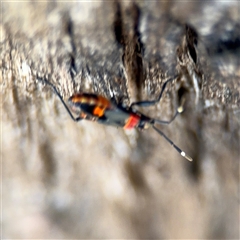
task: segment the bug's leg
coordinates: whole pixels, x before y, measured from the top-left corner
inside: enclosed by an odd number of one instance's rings
[[[177,110],[175,114],[170,120],[167,121],[155,119],[154,120],[155,123],[166,124],[170,124],[173,120],[174,122],[174,120],[177,116],[179,113]]]
[[[189,156],[176,145],[175,145],[173,141],[167,137],[164,133],[153,125],[152,124],[153,129],[158,132],[161,136],[165,138],[165,140],[171,144],[181,155],[182,156],[189,161],[193,161],[193,159]]]
[[[175,79],[176,79],[177,76],[175,76],[171,78],[166,81],[163,85],[160,93],[158,98],[156,100],[148,101],[141,101],[132,103],[130,107],[136,106],[147,107],[153,105],[157,103],[161,100],[162,96],[167,84]]]
[[[64,101],[62,97],[56,88],[52,83],[45,79],[41,79],[39,78],[37,79],[47,84],[52,88],[55,93],[59,98],[62,103],[67,111],[69,115],[72,119],[72,120],[77,122],[78,121],[82,120],[82,118],[80,117],[75,118],[71,112],[67,105]]]

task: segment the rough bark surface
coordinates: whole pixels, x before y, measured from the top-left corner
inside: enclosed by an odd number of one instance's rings
[[[239,239],[239,156],[240,76],[239,56],[240,50],[240,7],[238,1],[117,1],[72,2],[1,2],[1,43],[0,47],[1,109],[2,213],[2,238],[77,238],[135,238],[210,239]],[[71,120],[58,98],[44,81],[46,79],[54,84],[65,100],[75,92],[94,92],[127,104],[144,99],[156,99],[165,80],[175,75],[175,80],[168,85],[160,102],[152,107],[140,109],[146,114],[164,120],[170,119],[181,102],[185,98],[185,111],[169,125],[160,127],[173,141],[195,159],[192,163],[185,161],[164,139],[151,129],[141,132],[136,130],[126,131],[85,121],[76,123]]]

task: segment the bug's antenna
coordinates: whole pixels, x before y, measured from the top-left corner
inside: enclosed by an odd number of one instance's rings
[[[56,88],[52,83],[45,79],[38,78],[38,80],[39,80],[47,84],[52,88],[55,93],[59,98],[62,103],[70,116],[72,119],[73,120],[77,122],[78,121],[82,120],[82,118],[80,117],[75,118],[71,112],[67,105],[60,94]]]
[[[175,118],[184,111],[184,107],[183,106],[185,102],[185,98],[183,96],[180,103],[180,104],[176,111],[174,115],[170,120],[166,121],[155,119],[153,119],[154,124],[155,123],[164,124],[169,124],[173,121],[174,121]]]
[[[172,142],[174,141],[172,141],[160,130],[153,125],[152,126],[155,131],[156,131],[170,143],[181,155],[182,156],[189,161],[193,161],[193,159],[189,156],[177,146]]]

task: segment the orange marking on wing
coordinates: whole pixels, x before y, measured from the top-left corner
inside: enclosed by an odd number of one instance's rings
[[[79,94],[77,94],[71,97],[71,101],[74,103],[86,103],[90,100],[88,98]]]
[[[94,108],[93,115],[96,116],[100,117],[104,115],[105,108],[97,106]]]
[[[124,127],[124,129],[131,129],[135,127],[136,127],[139,122],[140,118],[138,115],[131,115],[128,119]]]
[[[105,108],[109,108],[111,106],[111,102],[107,99],[104,97],[99,95],[98,98],[97,105]]]
[[[98,106],[102,108],[109,108],[111,106],[111,102],[106,98],[100,95],[97,96],[97,98],[95,98],[91,96],[87,96],[83,94],[76,94],[71,97],[71,101],[74,103],[80,103],[84,104],[85,103],[90,105],[94,105]]]
[[[95,107],[93,112],[94,116],[102,117],[103,116],[106,109],[111,107],[111,102],[107,99],[104,97],[99,95],[97,100],[96,103],[96,107]]]

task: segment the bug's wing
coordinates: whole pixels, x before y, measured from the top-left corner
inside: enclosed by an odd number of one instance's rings
[[[102,124],[114,126],[119,127],[124,127],[128,118],[129,118],[129,114],[127,112],[123,111],[120,109],[116,107],[109,108],[109,107],[104,110],[104,114],[100,117],[99,117],[97,121]]]

